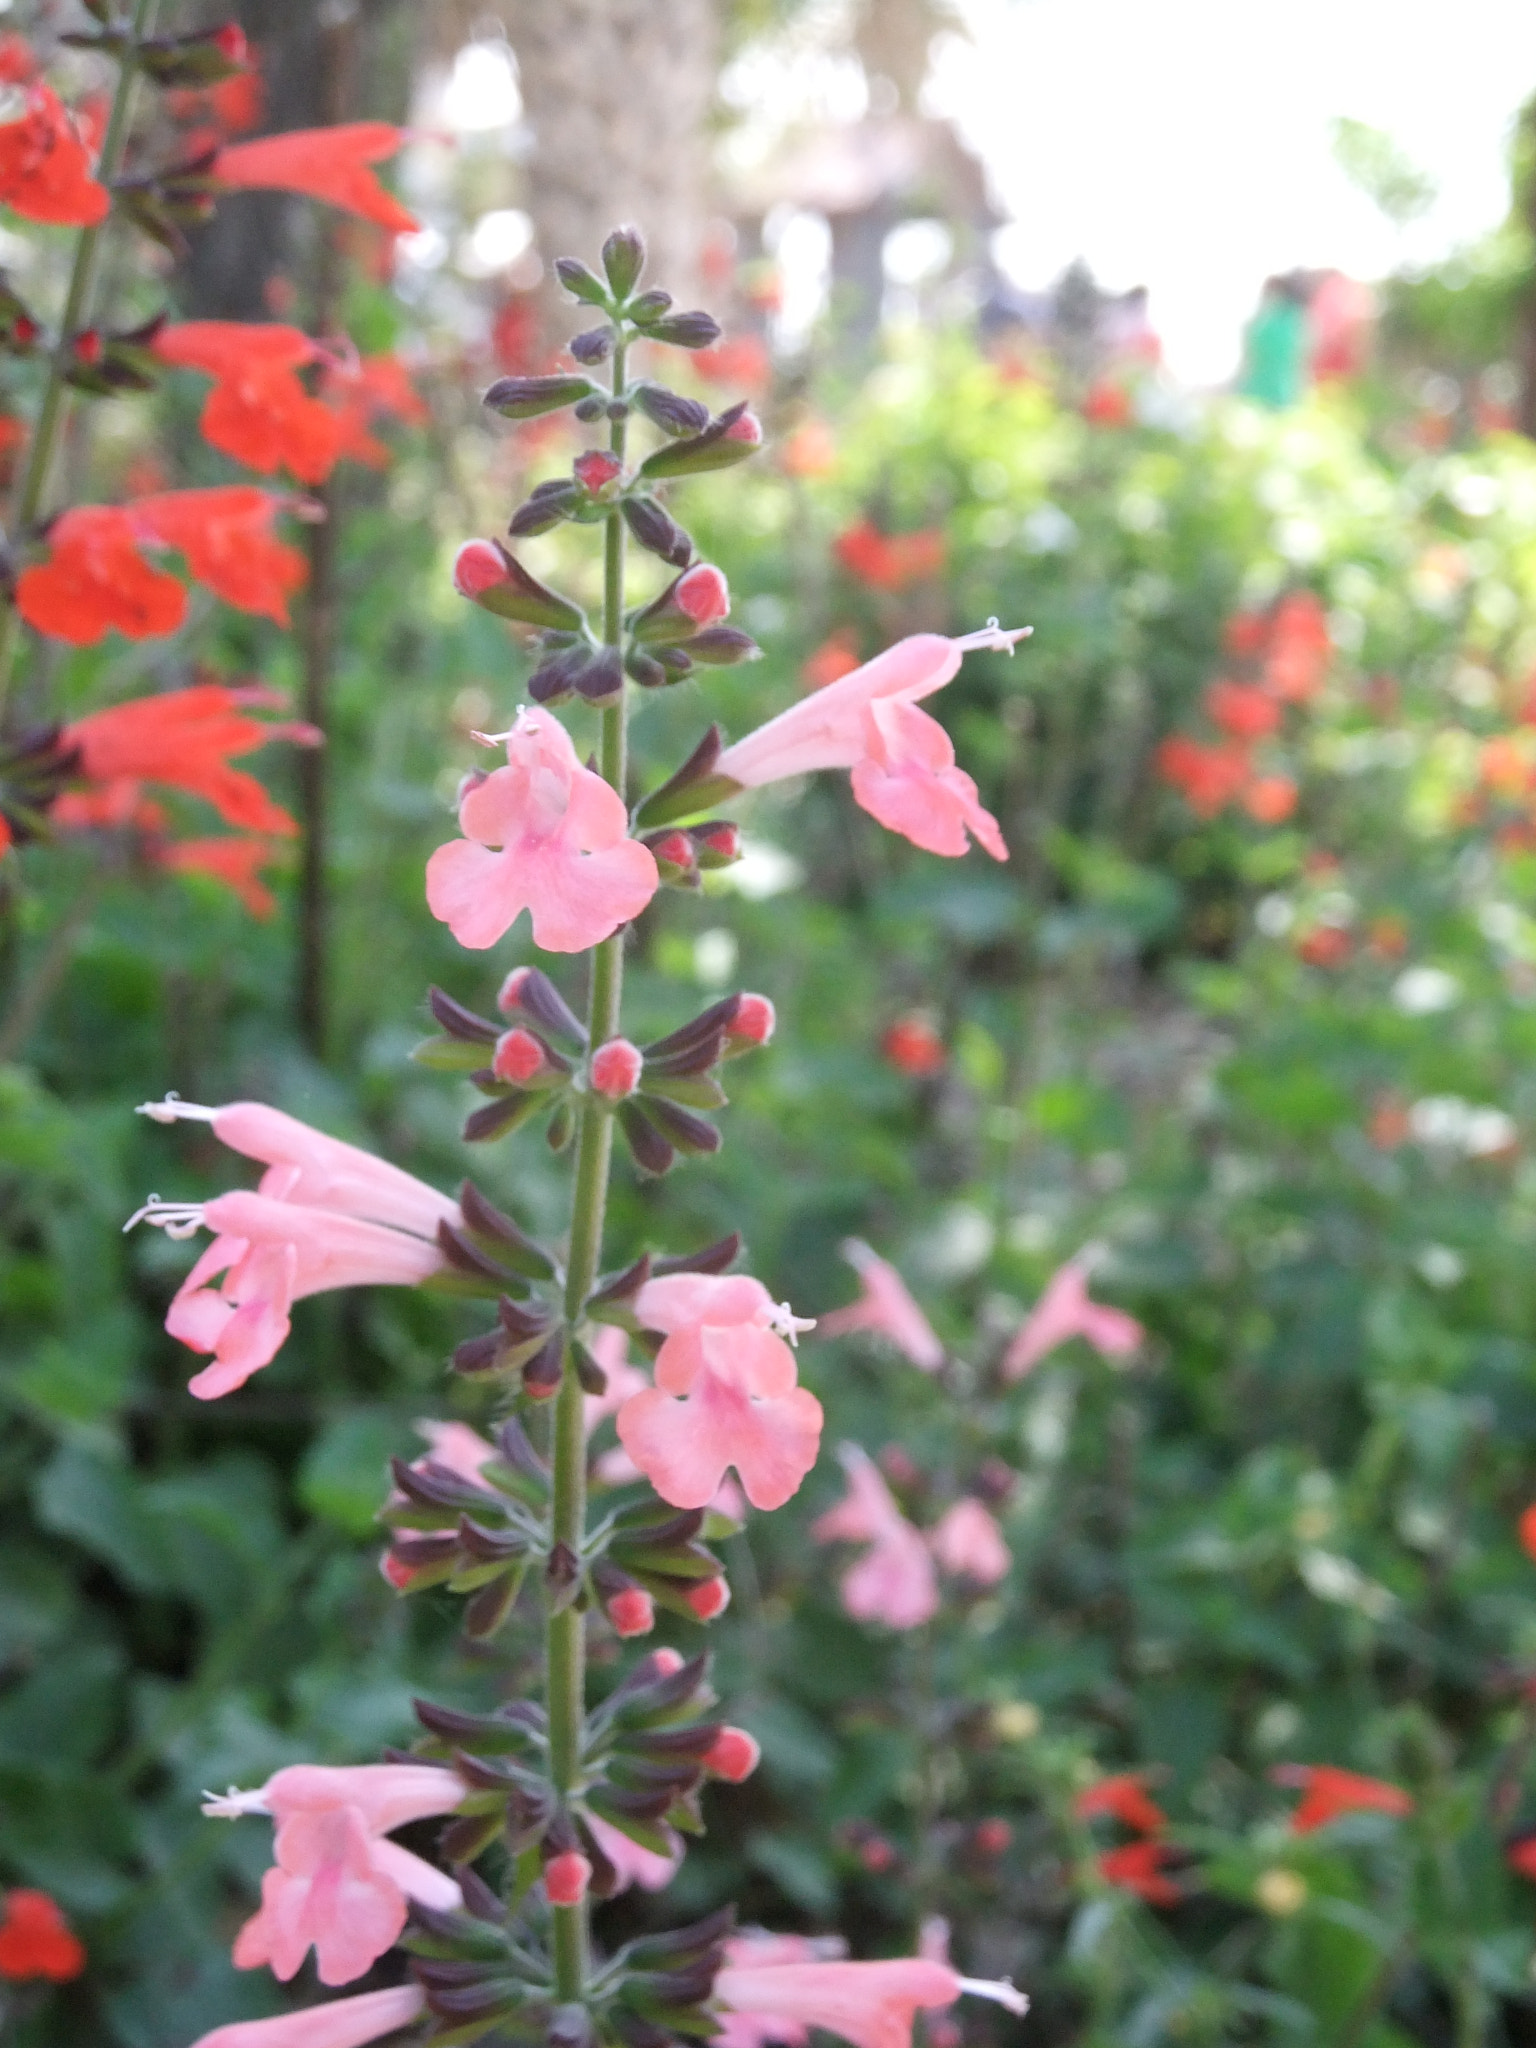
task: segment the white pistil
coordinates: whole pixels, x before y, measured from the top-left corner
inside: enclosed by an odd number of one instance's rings
[[[1032,635],[1033,626],[1014,629],[1002,629],[997,618],[991,617],[985,628],[954,640],[953,644],[961,651],[1006,651],[1012,656],[1017,642]]]
[[[792,1347],[797,1348],[797,1338],[799,1333],[816,1328],[816,1319],[804,1319],[795,1316],[789,1303],[785,1302],[773,1306],[770,1314],[769,1325],[774,1332],[789,1342]]]
[[[183,1102],[175,1091],[169,1091],[161,1102],[148,1102],[137,1105],[135,1113],[144,1115],[163,1125],[170,1124],[180,1120],[192,1120],[213,1123],[219,1111],[202,1105]]]
[[[244,1791],[231,1785],[225,1795],[215,1795],[205,1789],[201,1812],[208,1817],[231,1820],[251,1815],[263,1815],[271,1812],[263,1789]]]
[[[147,1202],[127,1220],[123,1228],[124,1235],[142,1222],[164,1230],[168,1237],[179,1240],[192,1236],[204,1224],[204,1204],[166,1202],[152,1193]]]
[[[1022,2016],[1028,2012],[1031,2001],[1008,1980],[979,1980],[962,1977],[959,1981],[960,1991],[1000,2004],[1017,2016]]]

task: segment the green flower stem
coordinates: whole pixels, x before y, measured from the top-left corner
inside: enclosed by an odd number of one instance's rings
[[[613,1120],[609,1106],[588,1094],[580,1115],[565,1298],[566,1321],[574,1332],[599,1271],[612,1148]],[[548,1616],[546,1632],[546,1690],[552,1782],[558,1794],[568,1795],[577,1782],[585,1701],[584,1616],[569,1606]],[[552,1537],[580,1556],[586,1529],[586,1455],[583,1396],[569,1345],[554,1415]],[[618,1033],[623,969],[623,934],[617,933],[593,950],[588,1016],[593,1049]],[[553,1909],[553,1942],[557,1993],[562,2002],[580,2001],[587,1977],[587,1902]],[[604,636],[607,645],[618,647],[623,638],[625,526],[616,508],[605,523]],[[621,681],[619,701],[601,713],[600,769],[605,780],[623,796],[626,782],[626,687]],[[622,459],[627,438],[624,420],[611,423],[610,450]],[[617,394],[624,386],[624,351],[621,345],[613,358],[613,388]]]
[[[42,508],[67,415],[69,388],[65,381],[73,336],[90,322],[108,213],[101,222],[80,230],[58,336],[14,512],[13,535],[23,539]],[[137,77],[138,45],[152,34],[160,0],[136,0],[97,169],[98,181],[109,187],[119,168],[128,131]],[[7,702],[19,636],[19,616],[13,602],[0,609],[0,717]]]

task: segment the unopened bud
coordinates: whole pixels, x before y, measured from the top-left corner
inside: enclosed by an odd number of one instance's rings
[[[606,1604],[605,1611],[616,1633],[624,1639],[650,1633],[655,1624],[655,1609],[652,1597],[639,1586],[618,1591]]]
[[[639,325],[648,326],[667,312],[673,303],[671,294],[658,288],[652,288],[637,296],[627,309],[630,319]]]
[[[686,647],[689,658],[713,666],[731,666],[761,658],[762,650],[751,636],[737,628],[721,624],[712,624],[687,639]]]
[[[592,1875],[592,1866],[587,1858],[574,1851],[568,1851],[552,1858],[544,1867],[545,1889],[551,1905],[563,1907],[575,1906],[585,1897]]]
[[[646,245],[640,230],[632,225],[624,225],[612,231],[604,241],[601,258],[610,289],[618,300],[627,299],[638,281],[646,261]]]
[[[671,1646],[662,1646],[652,1653],[651,1661],[656,1677],[666,1677],[674,1675],[683,1668],[685,1660],[681,1653]]]
[[[744,409],[727,429],[724,439],[754,447],[761,445],[763,434],[761,424],[750,409]]]
[[[728,615],[730,607],[729,589],[725,575],[712,564],[698,563],[683,574],[673,588],[673,602],[698,627],[710,626]]]
[[[542,1072],[547,1064],[546,1048],[537,1036],[520,1027],[516,1027],[501,1035],[496,1044],[491,1068],[497,1079],[517,1085],[524,1085]]]
[[[754,1045],[765,1045],[772,1039],[776,1023],[775,1007],[770,999],[758,993],[747,992],[741,995],[736,1012],[726,1026],[727,1039]]]
[[[742,856],[740,829],[731,821],[710,821],[703,825],[691,827],[688,833],[699,867],[706,870],[721,869],[734,863]]]
[[[212,33],[210,42],[232,65],[241,66],[247,65],[249,54],[247,39],[243,30],[238,24],[232,21],[224,24]]]
[[[749,1732],[726,1725],[702,1760],[705,1769],[713,1775],[731,1783],[741,1783],[756,1769],[761,1757],[760,1745]]]
[[[486,591],[508,581],[504,557],[494,544],[488,540],[474,539],[462,544],[455,557],[452,574],[454,587],[460,595],[476,601]]]
[[[634,386],[634,402],[651,422],[670,435],[696,434],[706,426],[710,416],[708,407],[700,401],[682,396],[666,387],[646,381]]]
[[[645,837],[643,841],[656,861],[664,882],[686,882],[688,886],[695,886],[698,866],[694,841],[687,831],[672,829]]]
[[[574,417],[583,424],[589,424],[605,417],[607,409],[607,401],[600,395],[595,394],[579,401],[574,408]]]
[[[642,1054],[633,1043],[623,1038],[615,1038],[601,1046],[593,1053],[590,1069],[591,1084],[594,1091],[608,1099],[618,1101],[633,1094],[639,1083],[644,1065]]]
[[[692,541],[687,532],[678,525],[655,499],[641,496],[624,498],[620,509],[638,544],[677,567],[686,568],[692,557]]]
[[[595,366],[605,361],[612,351],[614,337],[612,328],[605,326],[585,331],[573,337],[569,344],[569,351],[576,361],[588,366]]]
[[[594,394],[595,388],[590,379],[576,374],[524,377],[506,377],[493,382],[484,395],[483,403],[504,417],[520,420],[539,416],[585,399]]]
[[[730,1603],[730,1588],[722,1576],[695,1582],[684,1595],[685,1602],[700,1621],[710,1622],[724,1612]]]
[[[622,462],[614,455],[602,450],[590,450],[576,459],[573,465],[574,474],[585,490],[594,495],[601,492],[622,474]]]
[[[648,338],[694,350],[710,347],[721,337],[722,329],[712,315],[700,308],[679,313],[669,313],[648,324]]]
[[[601,305],[606,303],[607,293],[603,283],[583,264],[575,258],[562,257],[556,259],[553,266],[559,282],[571,295],[587,303]]]
[[[71,345],[72,352],[78,362],[92,368],[101,362],[104,351],[102,338],[98,329],[90,328],[81,331],[74,336]]]

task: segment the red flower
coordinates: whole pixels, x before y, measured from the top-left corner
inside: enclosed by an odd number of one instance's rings
[[[852,635],[843,631],[835,631],[808,656],[801,670],[801,680],[805,687],[812,690],[824,688],[851,673],[861,665]]]
[[[1097,1860],[1097,1868],[1102,1878],[1110,1884],[1133,1892],[1151,1904],[1164,1907],[1176,1905],[1182,1900],[1181,1890],[1163,1871],[1163,1866],[1175,1853],[1165,1842],[1145,1840],[1124,1845],[1103,1853]]]
[[[1303,934],[1296,943],[1296,953],[1307,964],[1324,969],[1333,969],[1343,965],[1349,957],[1353,944],[1350,933],[1342,927],[1332,925],[1320,924]]]
[[[25,37],[13,30],[0,35],[0,84],[24,84],[33,77],[37,68],[36,56]]]
[[[1234,744],[1204,745],[1185,734],[1175,734],[1160,744],[1155,757],[1157,771],[1162,779],[1180,790],[1193,811],[1202,818],[1213,818],[1242,792],[1250,777],[1250,762],[1246,748]]]
[[[729,385],[752,396],[758,396],[767,390],[772,378],[772,364],[766,345],[759,335],[744,333],[694,352],[692,360],[697,373],[708,382]]]
[[[895,591],[925,577],[936,575],[943,569],[946,557],[945,535],[935,529],[891,536],[880,533],[868,520],[862,520],[833,541],[833,551],[841,565],[858,580],[878,589]]]
[[[25,218],[38,222],[82,226],[94,225],[104,219],[110,204],[108,190],[91,176],[91,155],[78,123],[51,88],[40,82],[29,87],[22,116],[0,125],[0,199]]]
[[[1283,716],[1282,708],[1266,691],[1253,685],[1218,678],[1205,692],[1205,706],[1213,722],[1235,740],[1251,741],[1266,737],[1278,730]]]
[[[213,173],[222,185],[238,189],[276,189],[308,195],[369,220],[394,233],[413,232],[419,224],[414,216],[380,184],[370,166],[396,154],[406,131],[383,122],[359,122],[320,128],[296,130],[234,145],[219,151]]]
[[[1083,399],[1082,416],[1091,424],[1109,427],[1120,427],[1128,423],[1132,415],[1131,396],[1124,386],[1110,378],[1101,378],[1092,385]]]
[[[1291,1816],[1291,1830],[1296,1833],[1307,1833],[1322,1827],[1352,1811],[1376,1811],[1403,1817],[1415,1810],[1411,1795],[1389,1783],[1328,1765],[1311,1766],[1286,1764],[1275,1767],[1269,1774],[1275,1783],[1302,1790],[1303,1797]]]
[[[164,845],[154,856],[157,864],[169,872],[201,874],[225,883],[254,917],[265,920],[274,915],[277,905],[272,892],[258,879],[258,871],[276,858],[277,848],[268,840],[238,836],[189,839]]]
[[[371,467],[383,467],[389,459],[389,449],[368,430],[381,416],[391,416],[407,424],[419,424],[427,419],[429,410],[412,385],[404,365],[390,353],[361,358],[347,365],[327,365],[320,393],[338,420],[340,433],[338,454]]]
[[[50,558],[21,572],[16,591],[19,613],[39,631],[80,646],[96,644],[111,627],[134,640],[175,631],[182,624],[187,596],[179,580],[153,567],[139,552],[136,518],[127,508],[86,505],[67,510],[49,530]]]
[[[1297,785],[1290,778],[1282,775],[1256,777],[1242,793],[1242,802],[1249,813],[1258,823],[1271,825],[1279,824],[1294,813],[1298,797]]]
[[[343,435],[342,423],[327,405],[306,391],[296,372],[322,354],[314,342],[295,327],[195,320],[168,326],[155,338],[154,353],[167,364],[199,370],[216,380],[202,412],[200,427],[209,444],[259,472],[270,473],[285,465],[301,481],[316,485],[328,476],[339,454]]]
[[[1319,598],[1311,591],[1298,591],[1283,598],[1272,615],[1264,671],[1265,686],[1277,697],[1288,702],[1306,702],[1321,690],[1332,648],[1325,611]]]
[[[18,1888],[4,1895],[4,1918],[0,1922],[0,1978],[17,1981],[41,1978],[59,1984],[79,1976],[86,1966],[86,1952],[53,1899],[42,1891]]]
[[[288,596],[303,586],[308,571],[302,553],[275,538],[271,529],[283,500],[252,485],[231,485],[154,494],[137,500],[131,508],[145,536],[182,551],[192,577],[236,608],[269,617],[283,627],[289,624]]]
[[[1518,1537],[1522,1547],[1532,1559],[1536,1561],[1536,1503],[1522,1512],[1517,1524]]]
[[[1527,1879],[1536,1882],[1536,1834],[1514,1842],[1507,1850],[1506,1859],[1510,1867]]]
[[[97,784],[152,781],[205,798],[227,823],[250,832],[291,836],[298,827],[253,776],[230,766],[230,757],[247,753],[280,736],[311,744],[316,737],[310,727],[267,723],[248,715],[245,707],[272,702],[266,692],[203,683],[174,692],[133,700],[92,714],[66,728],[66,742],[79,750],[82,775]]]
[[[1111,1816],[1129,1828],[1147,1834],[1156,1833],[1167,1825],[1167,1817],[1149,1796],[1145,1788],[1148,1772],[1127,1772],[1107,1776],[1078,1794],[1074,1801],[1073,1810],[1076,1818],[1085,1819],[1101,1815]]]
[[[942,1070],[947,1060],[947,1053],[942,1040],[930,1024],[919,1016],[908,1016],[894,1022],[881,1037],[881,1049],[886,1061],[900,1072],[914,1076],[930,1076]]]

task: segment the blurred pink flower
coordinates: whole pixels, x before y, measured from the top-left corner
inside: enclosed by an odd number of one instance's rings
[[[355,1980],[396,1942],[404,1926],[410,1898],[442,1911],[462,1904],[459,1886],[438,1869],[386,1838],[388,1831],[413,1820],[454,1812],[466,1794],[454,1772],[429,1765],[337,1767],[299,1765],[280,1770],[259,1790],[212,1799],[202,1810],[213,1817],[235,1818],[252,1813],[270,1814],[275,1822],[274,1865],[263,1876],[261,1909],[239,1930],[233,1956],[238,1968],[269,1966],[282,1982],[295,1975],[313,1943],[321,1982],[334,1986]]]
[[[957,640],[934,634],[911,635],[842,678],[819,689],[726,750],[720,755],[716,772],[746,789],[826,768],[850,768],[855,799],[882,823],[931,851],[954,856],[966,851],[968,828],[998,860],[1007,856],[997,823],[980,807],[974,782],[954,765],[954,751],[946,733],[915,704],[951,681],[969,648],[1010,649],[1026,630],[1005,632],[995,626]]]
[[[237,2022],[216,2028],[193,2043],[191,2048],[361,2048],[412,2023],[425,2009],[424,1994],[413,1984],[340,2000],[267,2019]]]
[[[655,1364],[655,1385],[627,1400],[617,1416],[621,1444],[664,1499],[677,1507],[703,1507],[716,1495],[728,1467],[734,1466],[753,1507],[778,1508],[794,1494],[816,1458],[822,1420],[820,1403],[798,1384],[794,1357],[784,1338],[811,1326],[772,1301],[762,1284],[745,1276],[678,1274],[647,1282],[636,1298],[635,1311],[643,1326],[666,1335]]]
[[[901,1512],[874,1463],[857,1445],[843,1444],[837,1453],[850,1482],[847,1496],[811,1524],[813,1541],[867,1543],[870,1547],[841,1580],[841,1598],[846,1611],[858,1621],[879,1621],[894,1629],[916,1628],[931,1619],[939,1604],[935,1566],[921,1535]]]
[[[995,1585],[1007,1575],[1012,1563],[1011,1553],[991,1512],[975,1497],[964,1497],[949,1508],[928,1534],[930,1549],[942,1569],[952,1575],[969,1578],[981,1586]]]
[[[863,1290],[858,1301],[818,1317],[818,1333],[826,1338],[865,1330],[886,1337],[916,1366],[931,1373],[943,1364],[945,1350],[895,1268],[859,1239],[848,1239],[842,1247],[843,1255],[860,1275]]]
[[[1091,1300],[1086,1289],[1092,1261],[1089,1253],[1081,1253],[1056,1271],[1027,1319],[1008,1346],[1001,1365],[1005,1380],[1018,1380],[1060,1344],[1080,1335],[1109,1359],[1127,1357],[1137,1349],[1145,1335],[1142,1325],[1123,1311]]]
[[[801,2048],[811,2027],[823,2028],[860,2048],[910,2048],[915,2012],[949,2006],[965,1991],[997,2000],[1016,2012],[1027,2010],[1027,2001],[1010,1986],[965,1979],[945,1963],[916,1957],[890,1961],[729,1961],[715,1979],[714,1998],[726,2010],[729,2048],[756,2048],[757,2043],[778,2042]],[[751,2034],[734,2031],[729,2015],[745,2018]]]
[[[683,1861],[684,1851],[681,1841],[668,1831],[673,1846],[665,1855],[643,1847],[610,1823],[589,1813],[585,1820],[599,1848],[618,1874],[617,1890],[622,1891],[633,1883],[649,1891],[657,1891],[668,1885]]]
[[[430,1463],[443,1467],[469,1483],[478,1483],[482,1466],[499,1456],[497,1448],[469,1425],[456,1421],[418,1420],[414,1427],[429,1443],[428,1453],[413,1462],[412,1469],[418,1470]]]
[[[464,837],[437,848],[427,863],[427,899],[433,915],[448,924],[459,944],[481,950],[495,943],[526,908],[531,914],[534,941],[549,951],[582,952],[601,942],[645,908],[660,882],[652,852],[628,836],[628,815],[622,799],[600,776],[582,766],[566,731],[548,711],[534,706],[521,711],[506,739],[508,763],[465,789],[458,813]]]

